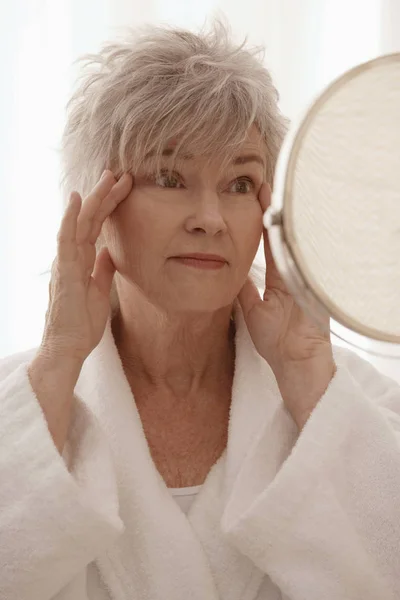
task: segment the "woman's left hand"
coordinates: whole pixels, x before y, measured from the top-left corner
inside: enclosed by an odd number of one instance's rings
[[[276,267],[271,251],[267,231],[263,228],[263,235],[266,266],[265,289],[262,300],[255,284],[249,276],[238,297],[249,332],[257,351],[268,363],[273,371],[286,407],[301,431],[310,414],[326,390],[336,371],[330,339],[328,319],[326,333],[320,329],[304,312],[296,303],[288,291]],[[264,213],[269,206],[271,193],[268,185],[264,184],[260,192],[259,199]]]

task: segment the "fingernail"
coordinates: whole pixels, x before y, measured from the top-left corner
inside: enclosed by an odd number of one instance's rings
[[[105,176],[107,174],[107,170],[104,170],[101,176],[100,180],[102,180]]]

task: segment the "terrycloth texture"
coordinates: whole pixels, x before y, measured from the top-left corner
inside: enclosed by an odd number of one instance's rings
[[[255,350],[239,309],[237,313],[236,364],[227,448],[211,470],[186,517],[180,509],[154,465],[135,404],[118,355],[109,322],[102,341],[86,361],[76,388],[77,402],[69,443],[62,459],[58,453],[49,434],[44,416],[29,383],[26,370],[35,350],[8,358],[0,364],[0,600],[394,600],[400,598],[400,387],[350,351],[335,347],[336,375],[300,435],[284,406],[272,371]]]

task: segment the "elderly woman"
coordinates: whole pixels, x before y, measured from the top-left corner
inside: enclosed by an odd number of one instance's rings
[[[234,45],[223,25],[217,23],[211,31],[196,34],[171,28],[148,28],[89,57],[85,76],[71,101],[63,140],[64,184],[69,202],[60,226],[44,334],[40,347],[4,359],[0,366],[0,599],[7,600],[386,600],[400,598],[400,387],[351,352],[332,346],[328,335],[309,321],[288,293],[274,265],[261,218],[269,203],[276,158],[287,126],[277,107],[277,92],[254,50]],[[266,263],[265,291],[262,299],[249,273],[263,234]]]

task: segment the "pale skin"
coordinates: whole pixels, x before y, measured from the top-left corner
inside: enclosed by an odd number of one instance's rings
[[[274,264],[267,235],[262,226],[262,215],[270,201],[270,188],[265,179],[265,147],[256,129],[252,128],[233,163],[223,169],[216,161],[210,165],[197,156],[181,158],[173,175],[155,176],[145,167],[134,177],[126,173],[117,180],[108,170],[84,201],[73,191],[58,236],[58,254],[53,264],[49,304],[42,343],[28,370],[32,386],[43,408],[56,446],[62,452],[67,435],[73,402],[73,391],[84,361],[101,340],[109,310],[109,294],[112,280],[115,274],[121,309],[112,324],[116,344],[156,462],[171,486],[200,484],[226,444],[234,364],[234,329],[230,319],[234,299],[239,298],[249,332],[258,352],[272,366],[284,403],[299,428],[303,427],[335,373],[328,327],[323,333],[304,314],[287,291]],[[247,276],[263,233],[267,270],[263,298]],[[220,269],[198,269],[176,260],[175,256],[195,252],[218,254],[224,259]],[[107,246],[96,256],[94,245],[102,230]],[[164,457],[177,461],[170,473]],[[192,462],[178,463],[182,457],[192,456]],[[59,401],[54,403],[55,390]]]

